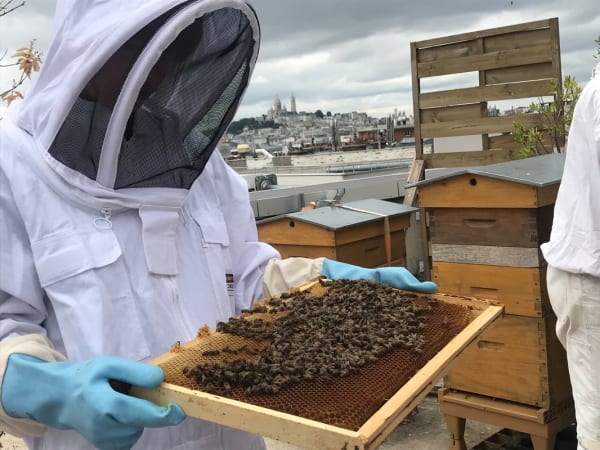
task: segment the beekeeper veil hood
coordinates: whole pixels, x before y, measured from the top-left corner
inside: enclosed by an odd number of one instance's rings
[[[259,37],[258,25],[252,8],[243,0],[139,1],[58,0],[54,37],[38,80],[19,109],[17,123],[39,139],[39,145],[47,152],[52,166],[67,178],[83,176],[109,189],[145,187],[189,188],[200,173],[235,112],[256,60]]]
[[[53,36],[41,70],[24,100],[9,109],[9,117],[34,143],[34,151],[28,152],[36,167],[57,190],[87,206],[108,212],[131,208],[139,209],[143,224],[146,255],[152,270],[158,273],[173,273],[175,256],[169,259],[160,256],[172,242],[178,212],[195,180],[202,172],[218,141],[233,118],[256,62],[260,37],[258,22],[249,0],[58,0]]]

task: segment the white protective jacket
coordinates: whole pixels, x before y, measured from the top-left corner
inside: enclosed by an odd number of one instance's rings
[[[549,265],[566,272],[591,275],[600,278],[600,117],[600,64],[595,68],[593,77],[585,87],[575,107],[572,123],[570,128],[564,169],[554,211],[553,225],[549,242],[541,246],[545,258]]]
[[[201,326],[228,319],[264,295],[271,295],[320,274],[321,260],[280,260],[274,248],[259,242],[245,181],[229,168],[214,148],[235,113],[257,58],[260,26],[247,0],[132,0],[128,1],[58,0],[54,35],[41,70],[24,101],[12,105],[0,127],[0,378],[11,352],[27,353],[49,361],[65,359],[79,361],[106,355],[145,361],[166,352],[174,342],[191,340]],[[146,429],[135,449],[252,449],[265,447],[262,438],[190,418],[175,428]],[[154,23],[150,39],[131,68],[115,105],[100,105],[82,94],[99,69],[122,45],[150,22]],[[91,449],[91,445],[75,432],[47,429],[29,420],[10,418],[0,407],[0,429],[25,437],[31,449]],[[142,95],[148,75],[163,54],[174,50],[175,57],[163,72],[160,85],[149,94]]]

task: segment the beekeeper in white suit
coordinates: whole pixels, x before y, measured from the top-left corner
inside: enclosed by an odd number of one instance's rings
[[[570,128],[564,169],[555,207],[550,241],[541,247],[548,264],[547,275],[547,284],[550,301],[557,318],[556,331],[558,338],[566,350],[570,379],[573,391],[577,425],[578,450],[600,450],[600,62],[592,72],[592,78],[583,90],[575,107]]]
[[[0,362],[1,389],[0,429],[25,438],[30,449],[165,449],[264,449],[261,437],[190,418],[175,404],[164,408],[113,390],[111,380],[147,387],[157,386],[163,379],[162,369],[142,362],[166,352],[175,341],[189,341],[202,325],[224,321],[263,296],[275,294],[321,274],[330,278],[374,278],[398,287],[429,292],[435,290],[434,283],[420,283],[404,268],[365,269],[321,258],[280,260],[274,248],[259,242],[245,183],[213,150],[234,115],[255,64],[259,43],[259,26],[252,6],[246,0],[58,0],[54,35],[41,70],[23,102],[12,104],[0,127]]]

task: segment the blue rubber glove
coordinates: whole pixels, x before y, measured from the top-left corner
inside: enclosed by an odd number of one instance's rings
[[[345,279],[356,280],[361,279],[377,281],[391,286],[400,289],[425,293],[435,293],[437,290],[437,285],[430,281],[421,282],[409,271],[403,267],[391,267],[365,268],[324,258],[322,271],[322,275],[332,280],[341,279]]]
[[[109,385],[109,380],[113,379],[136,386],[150,388],[158,386],[164,378],[164,373],[159,367],[126,359],[113,357],[103,357],[82,362],[46,362],[31,356],[15,353],[9,357],[2,384],[1,399],[5,411],[12,417],[31,419],[54,428],[76,430],[99,449],[128,449],[136,443],[145,427],[160,427],[176,425],[186,417],[183,411],[177,404],[171,404],[167,407],[160,407],[151,402],[117,392]]]

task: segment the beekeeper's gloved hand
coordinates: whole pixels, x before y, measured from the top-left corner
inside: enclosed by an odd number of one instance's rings
[[[365,268],[325,258],[323,262],[322,275],[330,279],[349,279],[353,280],[364,279],[377,281],[399,289],[414,291],[425,293],[433,293],[437,291],[437,285],[430,281],[421,282],[404,267],[391,267]]]
[[[28,355],[14,353],[9,357],[2,384],[1,397],[2,405],[7,414],[14,417],[31,419],[54,428],[76,430],[99,449],[129,448],[137,442],[145,427],[164,427],[178,424],[186,417],[183,411],[177,404],[171,404],[167,407],[160,407],[151,402],[116,392],[108,382],[113,379],[133,385],[148,388],[156,387],[163,381],[164,374],[161,368],[140,362],[114,357],[103,357],[82,362],[46,362]]]

